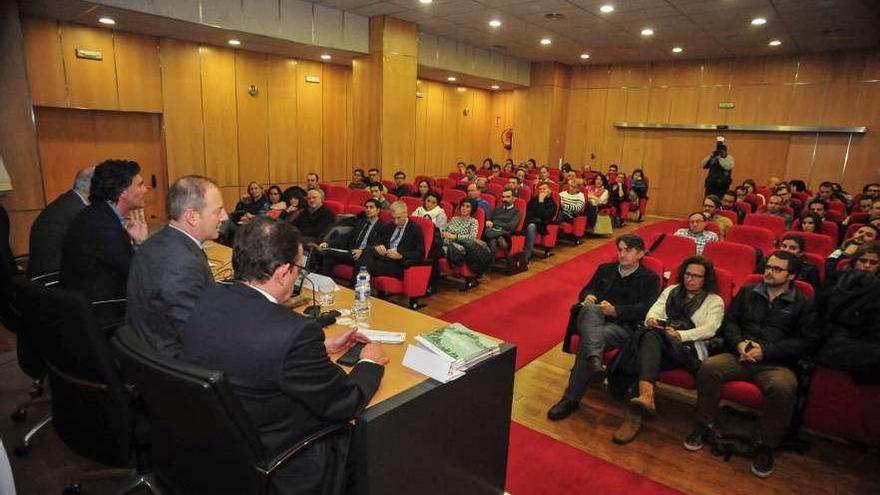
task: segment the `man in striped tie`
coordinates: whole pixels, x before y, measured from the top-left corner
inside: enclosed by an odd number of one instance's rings
[[[390,206],[393,221],[380,236],[378,245],[364,249],[362,256],[358,263],[361,267],[365,265],[372,276],[391,276],[397,278],[403,278],[403,271],[408,262],[422,261],[425,255],[424,250],[424,240],[421,229],[415,222],[410,221],[405,202],[397,201]]]

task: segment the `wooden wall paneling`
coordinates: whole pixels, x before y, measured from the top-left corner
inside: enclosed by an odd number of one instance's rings
[[[203,119],[199,48],[194,44],[163,38],[160,41],[160,48],[162,87],[163,117],[167,172],[168,180],[172,182],[179,177],[190,174],[207,174],[205,163],[205,139]]]
[[[671,109],[672,95],[673,89],[668,87],[660,87],[654,86],[649,89],[648,98],[647,114],[646,119],[649,122],[655,122],[668,123]]]
[[[766,183],[766,179],[772,176],[784,177],[787,166],[787,158],[789,149],[790,135],[783,133],[738,133],[727,135],[729,152],[735,157],[734,181],[740,183],[747,178],[752,178],[759,184]],[[714,149],[714,138],[707,136],[704,146],[704,156]]]
[[[791,104],[788,114],[787,125],[820,125],[822,121],[822,114],[824,109],[827,96],[828,84],[820,83],[822,84],[799,84],[793,85],[792,90]]]
[[[382,83],[382,136],[381,134],[383,176],[388,176],[394,170],[403,170],[408,176],[414,173],[415,106],[415,96],[418,65],[415,56],[387,52],[383,54]],[[415,25],[410,23],[402,23],[405,32],[403,37],[416,44]]]
[[[732,89],[725,86],[708,86],[704,87],[695,88],[697,92],[697,100],[695,101],[689,99],[676,101],[676,104],[680,104],[684,106],[683,110],[690,110],[690,105],[697,104],[697,111],[693,122],[704,124],[724,124],[729,123],[731,110],[720,109],[717,105],[721,102],[729,101],[732,93]],[[734,101],[735,106],[741,104],[738,102]],[[742,104],[748,106],[750,103],[743,102]]]
[[[764,66],[764,74],[762,82],[768,84],[783,84],[795,82],[797,78],[799,63],[798,57],[793,55],[768,57]]]
[[[206,174],[216,180],[220,186],[237,186],[241,183],[245,184],[256,179],[239,176],[238,121],[235,84],[235,51],[202,45],[198,50],[200,57],[202,96],[202,108],[204,127]]]
[[[626,113],[626,107],[627,93],[625,89],[621,88],[612,88],[608,90],[607,101],[605,111],[605,117],[603,125],[606,129],[600,160],[603,169],[607,169],[607,165],[620,162],[622,157],[623,141],[623,132],[614,127],[615,122],[623,121]]]
[[[267,60],[267,88],[268,110],[267,118],[269,155],[269,181],[275,183],[295,183],[300,174],[297,159],[297,95],[296,60],[270,55]]]
[[[700,161],[705,153],[700,145],[706,138],[704,134],[687,131],[664,131],[662,142],[662,162],[657,172],[650,171],[650,166],[646,172],[651,182],[651,193],[652,210],[677,217],[684,217],[688,213],[697,209],[698,202],[703,192],[703,182],[706,174],[700,167]]]
[[[842,83],[855,82],[865,80],[866,70],[866,62],[869,56],[867,51],[861,50],[843,52],[837,51],[831,53],[832,58],[831,63],[830,78],[830,82],[837,83]]]
[[[844,178],[843,170],[850,139],[849,135],[820,135],[817,141],[815,157],[813,163],[812,180],[817,183],[825,180],[829,180],[835,182],[842,182]]]
[[[613,64],[609,66],[608,75],[608,79],[607,88],[618,88],[626,86],[627,77],[631,66],[627,64]]]
[[[866,51],[865,56],[864,70],[858,80],[862,82],[875,81],[880,80],[880,50],[876,49]]]
[[[652,62],[650,68],[650,85],[654,87],[671,86],[674,82],[674,66],[673,62]]]
[[[234,75],[237,118],[238,162],[238,185],[244,177],[249,181],[254,180],[262,184],[270,183],[269,161],[268,122],[268,76],[266,54],[239,50],[235,52]],[[255,96],[250,95],[249,90],[251,86],[255,87],[257,92]]]
[[[460,109],[454,89],[446,85],[440,85],[437,89],[442,93],[441,108],[441,115],[442,121],[440,131],[438,137],[440,141],[439,146],[441,161],[440,166],[447,170],[452,171],[457,161],[464,161],[469,164],[467,157],[459,155],[454,141],[458,132]]]
[[[323,128],[321,124],[324,118],[322,93],[325,80],[323,76],[323,64],[309,61],[299,61],[296,67],[297,101],[297,161],[299,166],[300,174],[319,167],[323,162]],[[317,76],[321,79],[321,83],[306,83],[305,76]]]
[[[458,123],[455,138],[453,144],[456,150],[456,155],[462,157],[465,161],[476,164],[480,166],[485,156],[481,156],[475,152],[473,144],[474,112],[474,98],[473,91],[469,89],[460,92],[457,88],[450,94],[457,100],[458,115],[457,113]]]
[[[589,164],[595,170],[603,169],[602,166],[604,162],[602,158],[603,144],[606,132],[610,132],[605,125],[605,113],[608,100],[608,89],[587,89],[585,143],[584,164]]]
[[[552,103],[550,117],[551,120],[549,132],[549,154],[547,158],[547,163],[553,165],[561,166],[561,161],[564,161],[565,153],[565,147],[567,139],[566,132],[566,123],[570,105],[568,86],[568,82],[566,79],[565,86],[554,86],[552,89]]]
[[[809,186],[815,190],[821,180],[817,182],[813,176],[813,162],[816,149],[818,134],[813,134],[799,133],[790,136],[784,176],[787,178],[800,178],[806,182]]]
[[[630,87],[648,87],[651,83],[651,65],[646,63],[635,63],[633,64],[627,64],[623,82],[623,86]]]
[[[29,237],[31,228],[36,218],[42,210],[17,210],[7,211],[10,218],[10,231],[9,236],[10,248],[15,256],[29,253]]]
[[[471,154],[476,157],[491,158],[497,163],[498,159],[492,156],[489,150],[489,142],[491,125],[490,121],[489,106],[490,98],[488,92],[483,90],[470,89],[468,92],[472,97],[471,117],[472,123]]]
[[[456,158],[450,164],[446,159],[445,154],[449,144],[443,140],[448,138],[444,125],[445,120],[444,115],[445,107],[443,85],[428,81],[423,81],[422,88],[424,96],[421,100],[425,108],[425,131],[424,139],[425,161],[425,171],[428,175],[439,176],[444,176],[454,169]]]
[[[549,162],[551,155],[551,134],[553,126],[554,95],[556,87],[549,86],[538,88],[529,88],[528,110],[523,116],[527,121],[528,132],[531,137],[530,145],[531,149],[530,156],[534,157],[539,164],[553,165]]]
[[[156,37],[132,34],[117,31],[113,33],[120,109],[126,111],[162,113],[162,98],[161,75],[158,47],[159,41]]]
[[[761,95],[768,86],[758,85],[751,85],[747,86],[733,86],[730,91],[730,99],[735,105],[734,109],[724,110],[719,108],[719,112],[724,112],[727,116],[725,123],[729,124],[748,125],[756,125],[762,123],[759,118],[759,111],[761,107]],[[713,102],[716,109],[719,102]]]
[[[512,95],[512,91],[499,91],[491,93],[491,109],[490,113],[491,127],[489,139],[489,148],[491,156],[496,160],[502,162],[512,155],[512,151],[504,148],[501,139],[502,132],[506,129],[512,127],[513,123]],[[517,138],[514,133],[514,140]]]
[[[582,89],[571,89],[569,92],[569,109],[566,122],[565,132],[566,136],[564,156],[565,160],[573,164],[576,168],[580,169],[584,163],[586,163],[584,150],[585,146],[587,114],[587,102],[588,98],[587,91]]]
[[[603,65],[592,65],[588,66],[587,83],[586,88],[593,89],[607,88],[611,87],[612,65],[601,64]]]
[[[246,189],[238,186],[221,186],[220,189],[224,204],[225,209],[230,213],[234,210],[238,203],[244,195],[243,191]]]
[[[678,61],[674,62],[674,81],[672,85],[681,87],[694,86],[699,86],[700,84],[702,72],[702,63],[697,60],[693,61]]]
[[[759,105],[757,111],[756,123],[763,125],[783,125],[787,122],[791,107],[793,96],[794,85],[788,84],[780,85],[768,85],[760,87],[759,98]]]
[[[700,85],[704,86],[729,85],[731,81],[732,59],[718,59],[714,60],[706,60],[702,62]]]
[[[433,175],[433,172],[428,172],[428,167],[426,151],[426,146],[428,137],[427,130],[427,124],[428,108],[426,95],[427,85],[423,80],[417,80],[417,91],[420,95],[416,99],[415,135],[414,142],[414,165],[415,175]],[[409,180],[414,180],[414,177],[408,177]]]
[[[28,78],[33,105],[65,107],[69,105],[59,27],[57,21],[45,19],[28,18],[22,20],[21,24],[24,40],[25,56]]]
[[[346,154],[347,128],[346,110],[348,97],[347,92],[346,74],[347,69],[342,66],[324,64],[323,71],[322,91],[323,105],[323,163],[321,176],[324,180],[337,181],[343,181],[350,176]],[[383,175],[389,176],[390,172]],[[301,180],[306,180],[304,175]]]
[[[669,95],[669,106],[668,123],[695,123],[704,121],[699,116],[699,111],[701,107],[703,93],[713,93],[718,88],[680,87],[673,86],[668,89]]]
[[[370,55],[356,58],[352,63],[352,90],[353,104],[352,113],[353,121],[352,168],[369,168],[379,163],[379,116],[378,73],[381,69],[381,57],[375,53]]]
[[[354,123],[354,100],[353,95],[354,91],[353,82],[353,73],[351,69],[345,70],[346,100],[346,126],[345,155],[347,175],[343,183],[348,183],[349,179],[352,175],[353,165]]]
[[[828,85],[827,94],[820,124],[831,126],[864,125],[863,120],[866,116],[862,114],[861,110],[864,104],[868,85],[875,83],[832,83]]]
[[[111,31],[99,29],[73,24],[60,24],[62,52],[70,104],[71,106],[92,109],[118,110],[119,104],[113,37]],[[75,49],[99,50],[102,54],[102,60],[81,59],[76,57]]]
[[[37,108],[35,113],[43,183],[46,204],[62,193],[70,189],[77,171],[86,167],[97,165],[99,161],[95,141],[95,121],[88,111],[50,108]]]
[[[625,130],[623,133],[623,148],[621,153],[620,164],[624,169],[629,170],[641,164],[643,159],[645,146],[645,135],[643,131],[637,130]],[[648,112],[649,100],[651,93],[650,89],[646,87],[628,88],[625,90],[626,96],[626,102],[625,111],[623,119],[628,122],[643,122],[648,121]]]
[[[880,135],[869,133],[862,135],[853,135],[848,154],[842,182],[843,188],[854,194],[861,191],[865,184],[876,182],[880,182],[880,169],[877,165],[876,157],[880,154]]]
[[[831,78],[832,58],[830,51],[825,53],[809,54],[801,54],[798,58],[798,64],[796,81],[800,83],[825,83]]]
[[[732,63],[731,80],[731,85],[737,86],[746,85],[761,84],[765,82],[765,66],[767,62],[767,57],[742,57],[734,59]]]

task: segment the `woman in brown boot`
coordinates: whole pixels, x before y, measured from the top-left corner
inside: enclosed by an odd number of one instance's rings
[[[724,303],[718,292],[716,277],[712,261],[701,256],[693,256],[684,260],[678,270],[677,275],[678,284],[666,288],[647,313],[645,323],[647,330],[639,344],[638,365],[639,369],[639,395],[631,399],[623,423],[614,434],[614,442],[627,443],[633,439],[640,429],[643,418],[656,416],[654,389],[661,369],[683,368],[692,373],[696,372],[700,364],[708,355],[706,344],[720,327],[724,317]]]

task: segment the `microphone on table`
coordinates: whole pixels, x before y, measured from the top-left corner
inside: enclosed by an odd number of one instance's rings
[[[314,281],[307,277],[312,273],[309,269],[301,268],[301,276],[303,280],[307,281],[311,284],[312,288],[312,304],[304,308],[303,312],[307,316],[312,318],[317,319],[320,314],[321,307],[317,302],[316,297],[317,287]]]

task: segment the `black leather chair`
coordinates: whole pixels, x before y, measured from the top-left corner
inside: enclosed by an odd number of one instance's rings
[[[126,486],[126,492],[142,486],[150,487],[150,478],[143,474],[144,443],[135,441],[137,418],[133,396],[121,380],[111,351],[107,331],[96,324],[93,307],[81,294],[56,287],[48,287],[17,277],[13,282],[15,306],[21,310],[23,330],[30,335],[36,350],[45,361],[52,395],[52,418],[55,430],[67,446],[79,455],[107,466],[129,469],[132,465],[137,465],[139,475],[132,478]],[[73,492],[78,488],[72,484]]]
[[[345,423],[324,427],[275,456],[267,455],[257,432],[223,373],[206,369],[159,355],[153,351],[129,328],[121,327],[111,340],[125,378],[130,381],[145,402],[150,423],[152,457],[156,474],[163,485],[175,494],[234,494],[238,495],[271,493],[271,477],[289,461],[317,440],[325,436],[344,432],[349,426]]]

